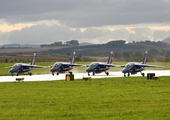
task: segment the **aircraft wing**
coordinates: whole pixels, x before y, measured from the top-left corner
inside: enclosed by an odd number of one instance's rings
[[[103,63],[99,63],[98,65],[110,67],[123,67],[121,65],[109,64]],[[84,66],[89,67],[91,65],[89,64],[87,65],[81,65]]]
[[[9,67],[4,67],[7,68],[12,68],[14,66],[7,66]]]
[[[81,66],[83,66],[88,67],[92,64],[85,64]]]
[[[139,64],[135,64],[135,66],[148,67],[159,68],[163,68],[165,66],[152,65],[145,64],[141,64],[137,63]]]
[[[50,68],[47,66],[39,66],[35,65],[34,68]]]
[[[121,68],[125,67],[127,65],[120,65]]]
[[[120,67],[120,65],[110,64],[103,64],[105,63],[101,64],[101,62],[99,65],[111,67]]]
[[[41,66],[33,65],[25,64],[20,65],[22,66],[34,68],[47,68],[47,66]]]
[[[74,66],[84,66],[81,64],[64,64],[62,65]]]

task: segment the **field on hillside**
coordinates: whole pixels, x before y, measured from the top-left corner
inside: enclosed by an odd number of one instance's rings
[[[44,47],[30,48],[8,48],[0,49],[0,52],[1,54],[8,53],[6,54],[11,53],[15,53],[13,54],[20,53],[24,53],[37,52],[46,51],[51,49],[56,50],[58,49],[69,48],[69,46],[56,46],[54,47]]]
[[[123,77],[121,78],[93,79],[90,81],[77,80],[71,81],[58,81],[38,82],[0,83],[1,88],[0,95],[1,96],[0,103],[0,119],[6,120],[10,119],[15,120],[21,119],[28,120],[32,119],[43,120],[49,119],[58,120],[86,119],[90,120],[94,119],[101,120],[130,120],[136,120],[140,119],[151,120],[170,120],[170,92],[169,88],[170,82],[170,77],[162,77],[160,81],[148,80],[142,77]]]
[[[56,62],[38,62],[35,64],[42,66],[49,66],[46,68],[36,68],[32,70],[32,73],[35,74],[51,74],[50,71],[50,67],[48,67],[52,65]],[[158,70],[170,70],[170,64],[167,62],[153,62],[151,63],[147,63],[150,64],[164,66],[163,68],[146,68],[146,70],[151,70],[149,69]],[[1,63],[0,66],[0,76],[6,75],[10,75],[9,71],[8,73],[9,69],[10,68],[4,68],[6,67],[11,66],[16,63]],[[72,70],[73,73],[85,73],[86,67],[84,66],[80,66],[82,67],[74,67]],[[121,71],[122,69],[123,68],[117,67],[111,67],[109,71]],[[114,62],[114,64],[119,65],[123,65],[127,63],[125,62]],[[77,62],[77,64],[81,64],[86,65],[90,64],[90,62]]]

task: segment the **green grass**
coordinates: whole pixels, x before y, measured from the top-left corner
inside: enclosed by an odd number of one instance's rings
[[[1,90],[0,93],[1,98],[0,101],[0,119],[7,120],[11,119],[14,120],[22,119],[27,120],[33,119],[40,120],[50,119],[67,120],[83,119],[92,120],[123,120],[121,119],[128,120],[170,120],[170,91],[169,87],[170,83],[170,77],[163,76],[160,81],[151,80],[147,80],[146,77],[136,77],[97,79],[93,79],[90,81],[78,80],[70,81],[58,81],[38,82],[0,83]]]

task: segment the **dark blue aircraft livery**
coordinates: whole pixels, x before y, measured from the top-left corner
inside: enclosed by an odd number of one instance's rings
[[[163,66],[150,65],[146,64],[147,62],[148,56],[148,52],[146,51],[144,55],[143,59],[141,63],[131,62],[127,63],[125,66],[121,66],[124,67],[122,71],[123,74],[124,72],[124,77],[126,77],[126,72],[129,77],[131,73],[133,75],[134,74],[138,74],[136,73],[141,72],[141,74],[143,76],[145,76],[144,72],[143,74],[142,71],[145,70],[145,67],[162,68]]]
[[[58,73],[65,73],[67,70],[69,73],[73,73],[69,70],[72,70],[74,66],[83,66],[79,64],[74,64],[75,62],[76,53],[74,51],[71,59],[70,62],[71,63],[61,62],[57,62],[53,65],[52,65],[50,70],[52,73],[53,76],[56,71],[57,76],[58,75],[60,74]]]
[[[36,57],[36,53],[34,53],[34,54],[30,63],[30,64],[19,63],[15,63],[13,66],[7,67],[5,68],[11,68],[9,71],[13,77],[14,73],[16,73],[17,76],[20,74],[27,72],[28,72],[28,73],[31,77],[32,73],[31,72],[32,68],[44,68],[41,66],[37,66],[35,65]]]
[[[107,76],[108,74],[109,76],[109,72],[106,71],[109,70],[110,67],[116,67],[117,65],[112,64],[113,56],[113,51],[111,51],[111,52],[106,63],[100,62],[93,62],[89,65],[87,65],[88,67],[86,70],[86,71],[90,77],[90,73],[92,72],[92,75],[99,74],[97,73],[105,72]]]

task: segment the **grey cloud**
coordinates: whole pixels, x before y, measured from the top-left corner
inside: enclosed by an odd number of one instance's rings
[[[124,41],[129,34],[129,31],[128,31],[125,29],[118,29],[111,32],[111,37],[115,39],[113,40],[123,39]],[[110,34],[109,33],[109,35],[110,35]]]
[[[56,25],[52,26],[40,25],[36,26],[34,26],[26,28],[23,29],[19,31],[19,30],[8,33],[8,38],[7,36],[2,38],[2,36],[0,36],[0,40],[2,41],[6,39],[8,39],[10,43],[30,44],[40,44],[47,43],[45,44],[51,43],[57,41],[66,41],[74,39],[78,39],[80,43],[81,42],[91,42],[92,40],[93,39],[102,36],[103,34],[102,30],[92,29],[94,28],[88,28],[85,32],[81,32],[78,28],[73,30],[68,27],[64,26],[60,26]],[[5,34],[7,34],[6,32]]]
[[[144,27],[143,28],[141,27],[142,28],[138,27],[140,28],[135,28],[131,29],[136,33],[134,34],[140,35],[144,35],[148,36],[152,34],[152,30],[150,28]]]
[[[17,31],[11,32],[10,37],[9,39],[14,42],[17,43],[23,43],[21,44],[25,43],[34,44],[51,43],[56,41],[65,40],[69,40],[70,36],[73,34],[72,31],[68,30],[70,29],[66,27],[61,27],[56,25],[48,27],[49,26],[42,25],[38,25],[40,26],[33,26],[29,28],[25,28],[20,31]]]
[[[154,38],[160,40],[162,40],[166,38],[170,37],[170,31],[164,30],[158,30],[154,32],[153,35]]]
[[[4,33],[0,32],[0,45],[4,44],[9,43],[9,33]]]
[[[129,41],[157,40],[161,40],[165,38],[169,37],[170,31],[158,30],[153,30],[146,27],[147,23],[148,24],[158,23],[161,27],[161,24],[169,26],[170,20],[170,0],[83,0],[79,1],[75,0],[39,0],[4,0],[0,0],[0,24],[7,22],[12,24],[17,23],[27,23],[32,22],[37,25],[31,27],[25,28],[19,31],[14,31],[6,33],[0,33],[0,44],[8,43],[35,44],[51,43],[57,41],[64,41],[68,40],[75,39],[79,40],[79,42],[97,42],[95,43],[107,42],[110,40],[116,40],[121,39]],[[100,26],[105,26],[105,28],[111,25],[112,27],[115,25],[131,25],[136,28],[129,31],[122,27],[119,29],[115,26],[115,30],[113,31],[107,29],[104,29]],[[52,21],[51,26],[47,26],[42,24],[42,20]],[[61,26],[52,23],[56,20],[60,22]],[[81,33],[80,28],[86,28],[86,31],[82,32]],[[135,26],[137,24],[141,27]],[[143,23],[146,26],[142,26]],[[70,28],[75,28],[74,30]]]
[[[129,34],[129,37],[128,35],[127,39],[129,42],[136,41],[142,41],[149,40],[153,40],[152,35],[153,35],[153,31],[151,29],[147,28],[133,28],[132,30],[133,32]]]
[[[108,42],[110,40],[121,40],[119,39],[125,40],[130,42],[133,41],[140,41],[156,39],[160,39],[159,35],[160,36],[163,36],[162,37],[166,35],[168,36],[170,31],[167,32],[163,31],[155,31],[153,34],[153,31],[151,29],[147,28],[135,28],[130,31],[129,31],[125,29],[117,29],[113,31],[105,29],[89,28],[85,29],[87,30],[83,32],[81,32],[79,28],[73,30],[66,26],[62,26],[54,25],[55,26],[37,25],[39,26],[34,26],[26,28],[23,29],[19,31],[15,31],[7,33],[1,33],[0,36],[0,44],[5,43],[11,43],[30,44],[47,44],[52,43],[58,41],[66,41],[70,40],[75,39],[79,40],[80,44],[82,42],[89,42],[104,43]]]
[[[72,27],[89,27],[94,26],[117,25],[135,24],[144,23],[162,23],[169,22],[170,18],[170,10],[169,3],[164,0],[108,0],[107,1],[101,0],[88,0],[84,1],[70,0],[65,1],[63,0],[43,0],[39,1],[31,0],[27,1],[23,0],[12,1],[10,0],[6,0],[0,3],[0,13],[1,19],[5,19],[10,22],[24,22],[44,20],[49,20],[54,19],[58,20],[63,24]]]

